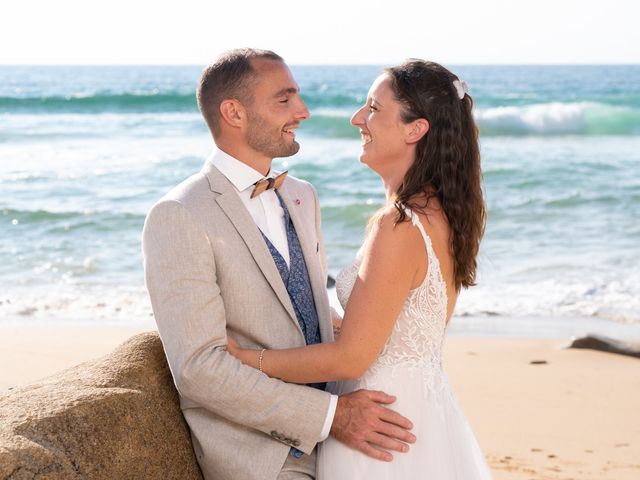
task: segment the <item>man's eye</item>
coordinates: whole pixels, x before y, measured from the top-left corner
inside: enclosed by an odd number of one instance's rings
[[[287,98],[280,100],[280,103],[286,103],[290,100]]]

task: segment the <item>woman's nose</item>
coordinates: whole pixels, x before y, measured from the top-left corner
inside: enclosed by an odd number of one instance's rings
[[[364,124],[362,113],[365,107],[361,108],[355,112],[351,118],[351,124],[354,126],[359,126]]]

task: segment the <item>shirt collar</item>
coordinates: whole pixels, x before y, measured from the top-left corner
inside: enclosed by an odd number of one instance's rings
[[[265,178],[261,173],[244,163],[238,160],[220,149],[215,149],[208,159],[235,187],[240,192],[252,186],[258,181]],[[269,177],[276,173],[272,168],[266,176]]]

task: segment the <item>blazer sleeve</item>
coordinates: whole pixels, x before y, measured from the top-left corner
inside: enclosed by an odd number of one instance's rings
[[[308,454],[320,438],[330,401],[330,394],[319,390],[270,378],[257,370],[243,364],[225,351],[227,344],[225,310],[219,287],[216,281],[216,264],[210,241],[201,225],[195,222],[189,211],[178,200],[164,200],[154,206],[146,220],[143,232],[143,249],[146,285],[149,292],[154,314],[174,381],[181,397],[230,421],[265,433]]]

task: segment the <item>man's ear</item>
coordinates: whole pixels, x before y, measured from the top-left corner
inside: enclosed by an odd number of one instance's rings
[[[234,127],[241,127],[244,121],[246,114],[246,112],[243,106],[238,100],[234,99],[226,99],[221,102],[220,106],[220,110],[221,116],[223,121]]]
[[[414,144],[424,137],[424,136],[429,130],[430,126],[428,121],[422,117],[411,122],[407,126],[406,135],[406,139],[407,143]]]

